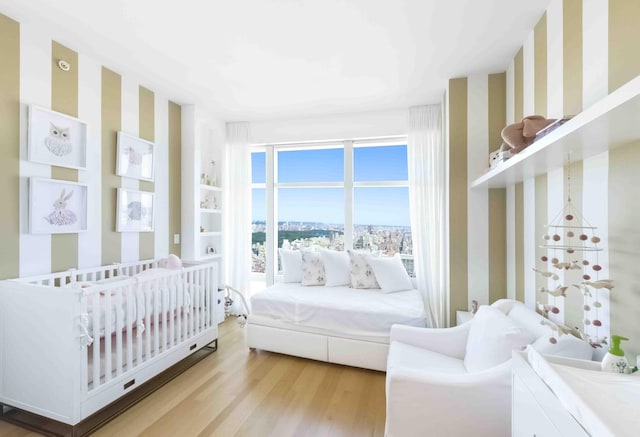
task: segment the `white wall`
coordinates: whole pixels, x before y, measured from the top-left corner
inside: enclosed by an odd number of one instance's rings
[[[251,143],[256,144],[271,144],[276,143],[314,141],[337,139],[349,139],[406,135],[408,130],[408,109],[335,115],[321,117],[284,120],[262,121],[251,122]]]

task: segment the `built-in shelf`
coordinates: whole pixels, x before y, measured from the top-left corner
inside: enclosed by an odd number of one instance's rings
[[[223,213],[221,209],[216,209],[200,208],[200,212],[203,213],[219,214]]]
[[[222,258],[222,254],[221,254],[215,253],[217,254],[211,254],[203,255],[199,258],[202,260],[209,260],[218,259]]]
[[[491,188],[505,187],[561,167],[566,164],[568,155],[573,163],[631,143],[640,140],[640,75],[574,117],[569,121],[510,159],[471,182],[471,188],[483,186]]]
[[[222,188],[221,187],[204,184],[201,184],[200,187],[202,189],[221,192],[222,190]]]
[[[200,236],[203,237],[217,236],[221,236],[222,234],[222,232],[200,232]]]

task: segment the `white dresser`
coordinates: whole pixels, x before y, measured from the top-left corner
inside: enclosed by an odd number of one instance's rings
[[[600,371],[600,363],[596,362],[543,356],[530,348],[526,352],[513,352],[512,391],[512,436],[545,437],[557,436],[576,437],[588,436],[599,437],[609,437],[636,436],[640,427],[640,418],[637,412],[640,399],[640,375],[621,375]]]

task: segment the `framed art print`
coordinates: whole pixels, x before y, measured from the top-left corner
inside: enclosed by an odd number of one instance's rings
[[[87,185],[68,181],[38,178],[30,178],[29,214],[30,232],[36,234],[79,233],[87,230],[87,202],[88,190]]]
[[[152,232],[154,228],[154,193],[143,191],[132,190],[124,188],[118,188],[117,195],[117,203],[116,232]]]
[[[28,157],[30,161],[49,165],[79,169],[85,169],[87,164],[87,124],[79,119],[57,112],[32,105],[29,107],[28,126]]]
[[[155,160],[153,143],[119,131],[117,135],[117,152],[116,175],[143,180],[150,181],[154,181],[154,166]]]

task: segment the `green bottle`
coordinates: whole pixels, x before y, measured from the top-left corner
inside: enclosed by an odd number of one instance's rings
[[[627,374],[631,372],[631,368],[625,356],[623,351],[620,347],[620,343],[623,339],[627,342],[628,338],[616,335],[611,336],[612,342],[608,352],[603,359],[601,365],[601,370],[610,372]]]

